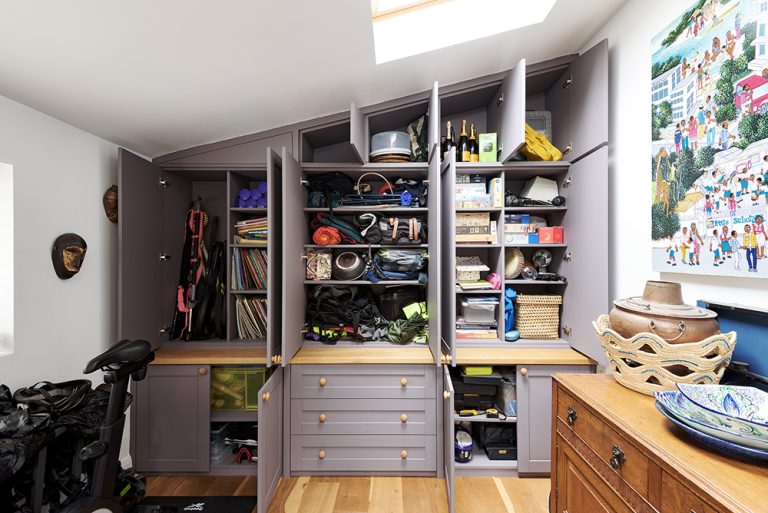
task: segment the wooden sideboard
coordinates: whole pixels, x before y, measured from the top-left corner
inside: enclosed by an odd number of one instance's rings
[[[712,452],[700,445],[656,411],[653,398],[632,391],[621,386],[609,375],[556,375],[553,381],[553,428],[551,512],[568,513],[630,512],[693,513],[759,512],[767,511],[768,465],[751,464]]]

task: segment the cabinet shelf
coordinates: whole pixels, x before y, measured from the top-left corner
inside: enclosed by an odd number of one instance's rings
[[[373,286],[402,285],[418,285],[425,286],[427,283],[421,283],[417,280],[390,280],[377,282],[373,282],[365,280],[304,280],[304,285],[350,285]]]
[[[519,249],[528,248],[566,248],[568,244],[504,244],[504,248],[521,248]]]
[[[485,176],[491,176],[503,173],[510,179],[525,179],[537,176],[549,177],[558,175],[567,171],[571,163],[566,161],[549,162],[514,161],[505,163],[495,162],[476,163],[456,162],[456,168],[457,174],[477,174]]]
[[[333,208],[334,212],[354,213],[363,212],[384,212],[407,213],[419,213],[423,214],[428,212],[428,208],[424,207],[411,207],[395,206],[391,207],[369,206],[363,207],[337,207]],[[332,210],[326,207],[305,207],[303,210],[308,213],[329,212]]]
[[[504,420],[496,418],[487,418],[486,414],[481,414],[477,416],[471,417],[461,417],[458,413],[454,413],[454,422],[469,422],[492,423],[517,423],[517,416],[509,416]]]
[[[493,294],[497,295],[502,294],[503,290],[499,289],[496,290],[492,289],[464,290],[459,287],[455,287],[456,294],[461,294],[482,295],[489,294],[493,295]]]
[[[455,471],[459,475],[476,471],[499,471],[503,470],[516,471],[519,463],[515,460],[490,460],[482,449],[475,447],[472,452],[472,459],[466,463],[455,463]]]
[[[268,244],[269,243],[265,242],[264,243],[256,244],[230,244],[230,248],[240,248],[261,249],[266,249],[268,248]]]
[[[518,285],[566,285],[566,282],[561,280],[548,281],[542,280],[516,279],[508,279],[505,281],[505,285],[513,286]]]
[[[249,290],[231,290],[230,293],[236,295],[260,295],[267,294],[267,290],[265,289],[253,289]]]
[[[405,249],[428,248],[428,244],[419,244],[409,245],[405,244],[395,245],[369,244],[371,245],[363,244],[348,244],[328,245],[306,244],[305,243],[304,248],[309,249],[319,249],[323,248],[332,249],[369,249],[367,248],[376,249],[386,248]]]
[[[454,210],[458,213],[484,212],[497,213],[503,210],[501,207],[471,207],[467,208],[457,208]]]
[[[211,422],[251,422],[256,423],[258,420],[258,411],[230,410],[223,410],[211,409],[210,418]]]
[[[233,213],[252,214],[261,214],[266,215],[268,212],[268,208],[258,208],[236,207],[230,207],[229,211]]]
[[[563,206],[558,207],[552,206],[535,206],[531,207],[505,207],[504,210],[505,213],[529,213],[533,214],[537,213],[558,212],[563,212],[567,211],[567,207]]]
[[[498,243],[463,243],[459,242],[455,244],[456,248],[471,248],[475,249],[480,248],[499,248],[503,246]]]
[[[306,175],[320,174],[332,171],[339,171],[349,175],[359,175],[370,172],[376,172],[386,176],[396,175],[399,176],[405,176],[409,174],[420,175],[425,175],[428,170],[428,162],[390,163],[345,164],[321,163],[305,163],[301,163],[301,167]]]

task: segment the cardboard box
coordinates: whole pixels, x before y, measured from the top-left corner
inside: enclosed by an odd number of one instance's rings
[[[528,236],[528,244],[539,244],[539,237],[538,233],[529,233]]]
[[[490,234],[490,225],[481,225],[479,226],[456,226],[456,234]]]
[[[501,178],[494,178],[489,181],[488,186],[488,193],[492,198],[492,204],[493,208],[502,208],[504,199],[504,192],[502,189],[502,182]]]
[[[539,243],[544,244],[563,244],[563,227],[559,226],[554,227],[546,227],[538,229]]]
[[[490,222],[490,212],[472,212],[466,213],[456,213],[456,226],[487,226]]]
[[[528,233],[537,230],[529,224],[520,224],[505,224],[504,229],[506,233],[523,233],[527,234]]]
[[[524,245],[528,244],[528,233],[505,233],[504,240],[505,244],[510,245]]]
[[[485,242],[494,243],[496,242],[496,234],[494,233],[492,234],[459,234],[455,235],[456,242],[471,243],[477,242],[481,243]]]
[[[455,193],[457,196],[461,195],[472,196],[483,196],[490,193],[490,191],[486,191],[486,185],[483,183],[457,183],[455,186]]]
[[[479,159],[480,162],[497,162],[497,133],[481,133],[479,136],[479,148],[480,152]]]

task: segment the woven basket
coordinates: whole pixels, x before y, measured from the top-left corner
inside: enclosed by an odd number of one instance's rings
[[[656,391],[676,389],[676,383],[711,384],[718,384],[731,359],[736,342],[736,332],[718,334],[697,342],[681,344],[671,344],[653,333],[639,333],[630,339],[626,339],[610,328],[609,315],[602,315],[593,324],[606,355],[607,362],[616,381],[626,387],[644,394],[651,395]]]
[[[562,297],[555,295],[537,295],[519,294],[516,299],[515,314],[515,328],[520,334],[520,339],[537,339],[546,340],[559,338],[559,314]]]

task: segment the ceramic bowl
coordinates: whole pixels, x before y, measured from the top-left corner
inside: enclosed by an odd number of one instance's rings
[[[710,435],[733,443],[758,449],[768,451],[768,438],[762,438],[758,435],[740,433],[732,423],[726,423],[717,416],[708,412],[695,407],[678,391],[662,391],[653,393],[657,401],[671,414],[690,427]]]
[[[735,444],[707,434],[692,428],[674,417],[671,413],[667,412],[661,404],[657,401],[655,404],[657,409],[667,418],[700,443],[706,447],[719,452],[727,456],[750,461],[768,462],[768,451],[759,450]]]
[[[729,431],[764,439],[768,439],[768,394],[756,388],[725,385],[703,385],[677,384],[678,389],[690,404],[701,411],[714,415],[721,420],[723,424],[729,424],[734,427]]]

